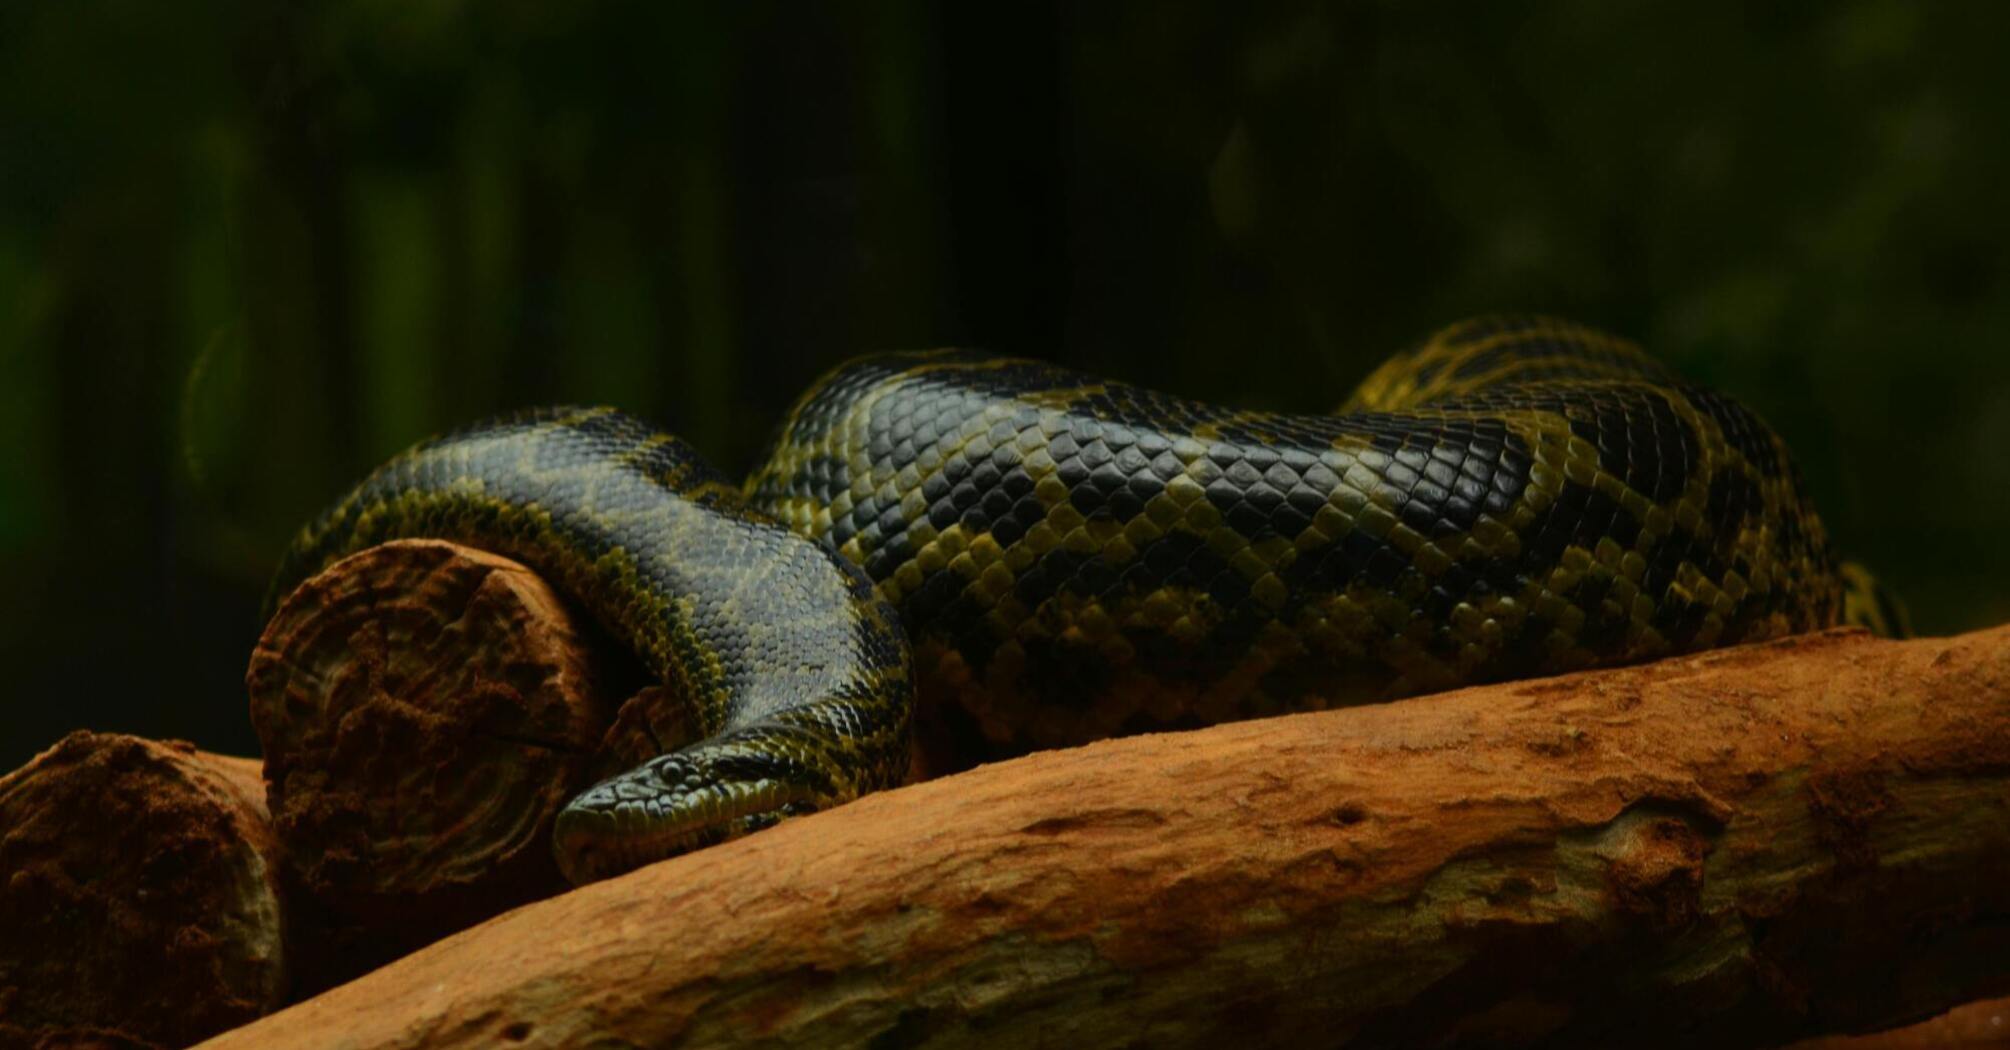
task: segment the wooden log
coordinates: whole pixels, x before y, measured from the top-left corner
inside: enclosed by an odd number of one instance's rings
[[[1768,1045],[1811,1034],[1890,1026],[2010,987],[2010,626],[1949,639],[1890,642],[1842,631],[1627,668],[1470,689],[1390,704],[1118,740],[1031,756],[880,794],[512,911],[349,984],[214,1040],[213,1047],[1061,1045],[1071,1046],[1526,1045]]]
[[[183,1046],[278,1008],[288,988],[276,846],[267,824],[258,762],[198,752],[191,745],[79,731],[0,780],[0,1035],[0,1046]]]
[[[1890,1030],[1855,1036],[1824,1036],[1793,1044],[1792,1050],[2000,1050],[2010,1046],[2010,997],[1965,1004],[1930,1020]]]
[[[567,799],[586,786],[595,769],[593,754],[612,715],[606,680],[624,677],[585,624],[537,575],[514,561],[451,543],[423,540],[386,543],[343,560],[305,582],[284,599],[256,645],[246,677],[253,723],[263,747],[274,822],[299,891],[316,905],[301,911],[302,982],[311,988],[336,983],[494,913],[564,889],[548,845],[551,820]]]

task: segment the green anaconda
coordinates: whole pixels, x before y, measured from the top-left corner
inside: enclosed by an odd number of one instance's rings
[[[1033,361],[953,352],[894,354],[852,361],[823,378],[793,407],[763,464],[740,486],[711,470],[681,441],[609,408],[546,408],[424,442],[378,469],[299,537],[274,583],[275,596],[343,555],[395,537],[441,537],[519,558],[547,576],[635,652],[687,705],[700,738],[584,791],[560,815],[553,842],[567,876],[587,881],[899,783],[909,768],[911,737],[964,763],[1095,738],[1384,699],[1467,683],[1557,672],[1772,637],[1880,615],[1875,601],[1855,602],[1781,439],[1733,399],[1689,384],[1626,341],[1560,320],[1492,317],[1458,324],[1380,367],[1337,415],[1289,415],[1218,407]]]

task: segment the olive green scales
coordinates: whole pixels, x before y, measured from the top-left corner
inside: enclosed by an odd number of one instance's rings
[[[884,355],[848,363],[818,382],[791,410],[764,464],[740,487],[707,468],[683,442],[608,408],[539,410],[420,444],[379,469],[298,538],[274,584],[273,598],[342,555],[397,537],[447,538],[524,560],[574,597],[689,705],[699,739],[585,791],[560,816],[554,843],[566,874],[581,882],[897,784],[907,771],[915,731],[953,765],[1121,734],[1377,700],[1465,684],[1637,660],[1858,621],[1880,626],[1897,614],[1837,565],[1781,439],[1733,399],[1687,384],[1628,342],[1567,322],[1535,317],[1465,321],[1383,365],[1337,415],[1286,415],[1216,407],[1031,361],[947,352]]]

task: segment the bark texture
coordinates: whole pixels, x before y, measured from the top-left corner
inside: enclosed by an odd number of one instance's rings
[[[303,905],[300,925],[307,986],[335,983],[511,906],[564,889],[549,850],[550,822],[566,800],[585,787],[614,706],[603,695],[610,663],[586,626],[535,573],[513,561],[450,543],[423,540],[390,542],[347,558],[300,585],[278,608],[255,648],[246,677],[253,723],[262,743],[274,822]]]
[[[189,745],[78,731],[0,780],[0,1046],[183,1046],[278,1008],[288,985],[275,843],[265,821],[263,786],[256,761],[200,753]]]
[[[2010,626],[1949,639],[1888,642],[1844,631],[1629,668],[1470,689],[1397,703],[1120,740],[1041,754],[878,795],[513,911],[213,1042],[216,1047],[1068,1045],[1093,1046],[1544,1044],[1767,1045],[1813,1034],[1893,1025],[2010,988]]]

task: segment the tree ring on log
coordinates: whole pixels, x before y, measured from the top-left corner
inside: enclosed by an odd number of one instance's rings
[[[450,543],[417,539],[389,543],[354,554],[303,583],[282,602],[255,649],[247,674],[252,721],[263,746],[273,819],[292,871],[306,891],[341,915],[379,928],[398,927],[406,948],[501,910],[564,888],[548,850],[550,822],[569,797],[585,786],[608,713],[597,686],[609,673],[589,628],[537,575],[514,561]]]

